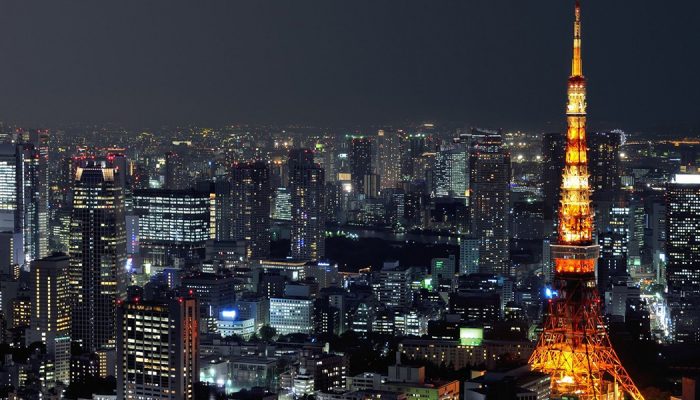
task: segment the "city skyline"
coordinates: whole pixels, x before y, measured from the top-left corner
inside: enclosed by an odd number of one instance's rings
[[[21,57],[0,64],[0,93],[5,70],[30,64],[0,99],[0,113],[55,114],[70,120],[80,114],[98,120],[108,114],[142,124],[165,116],[188,121],[173,128],[76,121],[26,128],[9,120],[0,122],[0,400],[625,400],[697,400],[700,389],[700,141],[690,130],[639,132],[633,126],[667,118],[682,127],[697,118],[690,97],[663,98],[683,75],[663,76],[661,71],[687,68],[694,54],[651,71],[649,67],[693,38],[668,44],[646,20],[628,21],[641,16],[638,2],[620,17],[621,4],[589,6],[586,0],[529,4],[503,0],[485,1],[322,4],[214,1],[197,6],[152,2],[101,8],[67,2],[66,8],[43,7],[32,28],[11,34],[36,41],[67,15],[78,23],[55,33],[34,54],[55,60],[55,71]],[[197,120],[238,114],[273,119],[293,114],[299,123],[205,123]],[[1,101],[41,70],[31,90],[5,110]],[[5,26],[0,12],[0,39],[33,6],[7,5],[18,18]],[[386,119],[408,112],[411,120],[377,124],[366,121],[374,114]],[[422,117],[431,114],[468,116],[473,111],[479,122]],[[21,103],[41,90],[51,94],[24,110]],[[660,51],[645,59],[624,58],[641,48]],[[83,53],[94,58],[63,65],[62,60]],[[477,46],[462,37],[481,26]],[[66,40],[89,26],[96,28],[77,42]],[[675,8],[654,14],[656,23],[681,10]],[[606,37],[611,20],[622,32]],[[609,126],[609,114],[624,124]]]
[[[45,126],[78,122],[114,123],[136,127],[187,124],[217,125],[234,122],[259,123],[309,123],[323,125],[389,124],[407,121],[454,121],[471,125],[540,131],[561,131],[559,98],[564,94],[565,62],[555,55],[566,50],[565,1],[527,3],[512,1],[426,3],[410,0],[399,5],[390,2],[314,3],[310,2],[210,2],[207,7],[195,7],[179,2],[128,2],[117,5],[64,2],[60,6],[49,2],[8,4],[0,17],[0,48],[7,62],[0,66],[0,86],[6,94],[0,101],[1,120],[24,125]],[[622,128],[630,131],[696,133],[700,127],[693,93],[699,90],[692,67],[698,64],[697,40],[691,16],[699,13],[697,2],[681,1],[665,7],[643,0],[633,4],[590,2],[586,10],[589,21],[587,76],[597,85],[590,95],[592,129]]]

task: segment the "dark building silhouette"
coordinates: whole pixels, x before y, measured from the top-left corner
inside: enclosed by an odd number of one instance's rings
[[[260,161],[252,163],[245,163],[235,164],[232,170],[232,189],[231,193],[233,217],[233,240],[245,240],[245,254],[248,259],[261,259],[268,258],[270,253],[270,203],[271,197],[270,172],[266,163]]]
[[[509,208],[510,186],[510,155],[503,147],[501,135],[487,135],[475,147],[470,162],[470,176],[471,234],[479,240],[479,264],[480,272],[497,274],[506,276],[510,276],[509,243]]]
[[[190,183],[185,180],[185,172],[183,160],[181,155],[175,152],[166,152],[165,157],[164,188],[172,190],[183,189]]]
[[[350,161],[352,182],[354,190],[358,193],[367,194],[365,190],[365,182],[366,176],[373,173],[372,156],[372,143],[369,138],[361,137],[352,137],[350,143]]]
[[[621,137],[622,133],[618,131],[612,131],[610,132],[597,132],[587,136],[587,143],[589,150],[589,173],[590,171],[589,183],[593,192],[592,197],[595,206],[596,200],[603,199],[611,194],[619,191],[621,183],[620,178],[621,173],[619,151],[620,153]]]
[[[312,149],[295,149],[290,152],[288,162],[291,195],[292,215],[291,244],[291,255],[294,260],[305,261],[314,261],[324,257],[325,249],[325,214],[324,205],[325,197],[324,170],[314,162]]]

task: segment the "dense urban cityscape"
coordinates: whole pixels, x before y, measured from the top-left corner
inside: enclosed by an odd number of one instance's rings
[[[587,82],[583,73],[581,4],[572,7],[573,49],[571,67],[562,131],[518,131],[434,120],[347,128],[272,124],[187,125],[136,130],[113,124],[67,124],[37,128],[3,123],[0,133],[0,399],[240,399],[395,400],[698,399],[700,392],[700,139],[693,134],[669,134],[587,129]]]

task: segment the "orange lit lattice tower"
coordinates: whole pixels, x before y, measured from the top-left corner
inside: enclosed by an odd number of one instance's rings
[[[568,83],[567,121],[568,125],[559,214],[558,243],[551,247],[555,269],[554,286],[556,294],[549,302],[547,315],[540,340],[530,359],[530,365],[534,369],[551,375],[553,398],[571,397],[583,400],[622,399],[627,395],[636,400],[644,399],[623,367],[611,344],[600,315],[600,300],[596,286],[595,271],[599,248],[593,242],[593,218],[590,206],[590,194],[586,139],[586,83],[582,71],[580,5],[577,0],[575,12],[572,70]]]

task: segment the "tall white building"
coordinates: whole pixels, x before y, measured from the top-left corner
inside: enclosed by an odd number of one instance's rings
[[[436,155],[435,161],[436,165],[435,174],[435,189],[437,197],[465,197],[467,194],[468,183],[467,170],[467,152],[463,149],[451,147],[447,147],[440,150]]]
[[[670,308],[672,325],[675,341],[685,343],[700,343],[700,242],[697,237],[700,230],[700,173],[692,173],[677,174],[672,182],[668,184],[666,194],[666,244],[667,258],[666,277],[668,288],[667,297]]]
[[[29,143],[21,144],[6,144],[0,145],[0,231],[13,232],[15,236],[15,258],[14,262],[20,265],[26,265],[33,260],[46,256],[48,251],[48,227],[46,182],[45,178],[46,160],[35,146]]]

